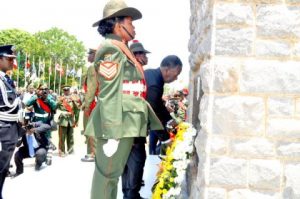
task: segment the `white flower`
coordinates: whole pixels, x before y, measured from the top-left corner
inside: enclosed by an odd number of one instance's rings
[[[181,185],[185,178],[186,174],[186,170],[191,160],[189,155],[193,153],[194,148],[193,143],[194,145],[194,139],[196,135],[196,131],[192,126],[192,125],[188,123],[184,123],[183,125],[187,125],[188,127],[184,133],[183,131],[183,140],[174,140],[176,141],[172,144],[176,144],[172,146],[175,146],[173,150],[170,155],[172,156],[174,160],[173,165],[172,165],[175,170],[177,175],[178,176],[174,178],[175,187],[171,187],[167,192],[166,194],[163,194],[162,198],[165,199],[177,199],[180,194],[181,190]]]

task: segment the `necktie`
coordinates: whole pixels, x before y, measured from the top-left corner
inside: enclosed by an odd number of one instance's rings
[[[34,155],[33,139],[32,135],[27,135],[27,141],[29,152],[30,157],[33,157]]]
[[[15,88],[15,86],[13,80],[7,75],[5,75],[5,77],[8,83],[9,84],[13,87],[11,88]]]

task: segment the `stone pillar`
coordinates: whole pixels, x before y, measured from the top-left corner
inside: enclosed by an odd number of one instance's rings
[[[276,199],[280,198],[289,199],[300,199],[300,0],[191,0],[191,14],[190,24],[191,36],[189,44],[191,72],[190,77],[190,95],[189,120],[198,128],[198,135],[195,142],[196,154],[189,170],[188,177],[188,192],[189,198],[196,199]]]

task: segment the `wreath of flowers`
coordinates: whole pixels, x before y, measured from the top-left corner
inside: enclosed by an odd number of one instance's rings
[[[185,178],[186,170],[189,163],[194,150],[194,139],[196,135],[196,131],[191,124],[187,123],[180,123],[177,128],[177,133],[171,146],[167,149],[166,156],[160,164],[158,173],[157,174],[157,179],[152,189],[153,194],[151,199],[177,199],[181,192],[181,185]]]

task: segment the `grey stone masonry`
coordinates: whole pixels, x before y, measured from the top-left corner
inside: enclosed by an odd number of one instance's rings
[[[191,35],[189,43],[191,75],[190,86],[192,102],[189,107],[192,117],[187,118],[198,128],[198,133],[195,143],[196,152],[189,171],[193,178],[189,181],[186,195],[190,198],[219,199],[300,199],[300,193],[300,0],[191,0],[191,10],[190,27]]]

